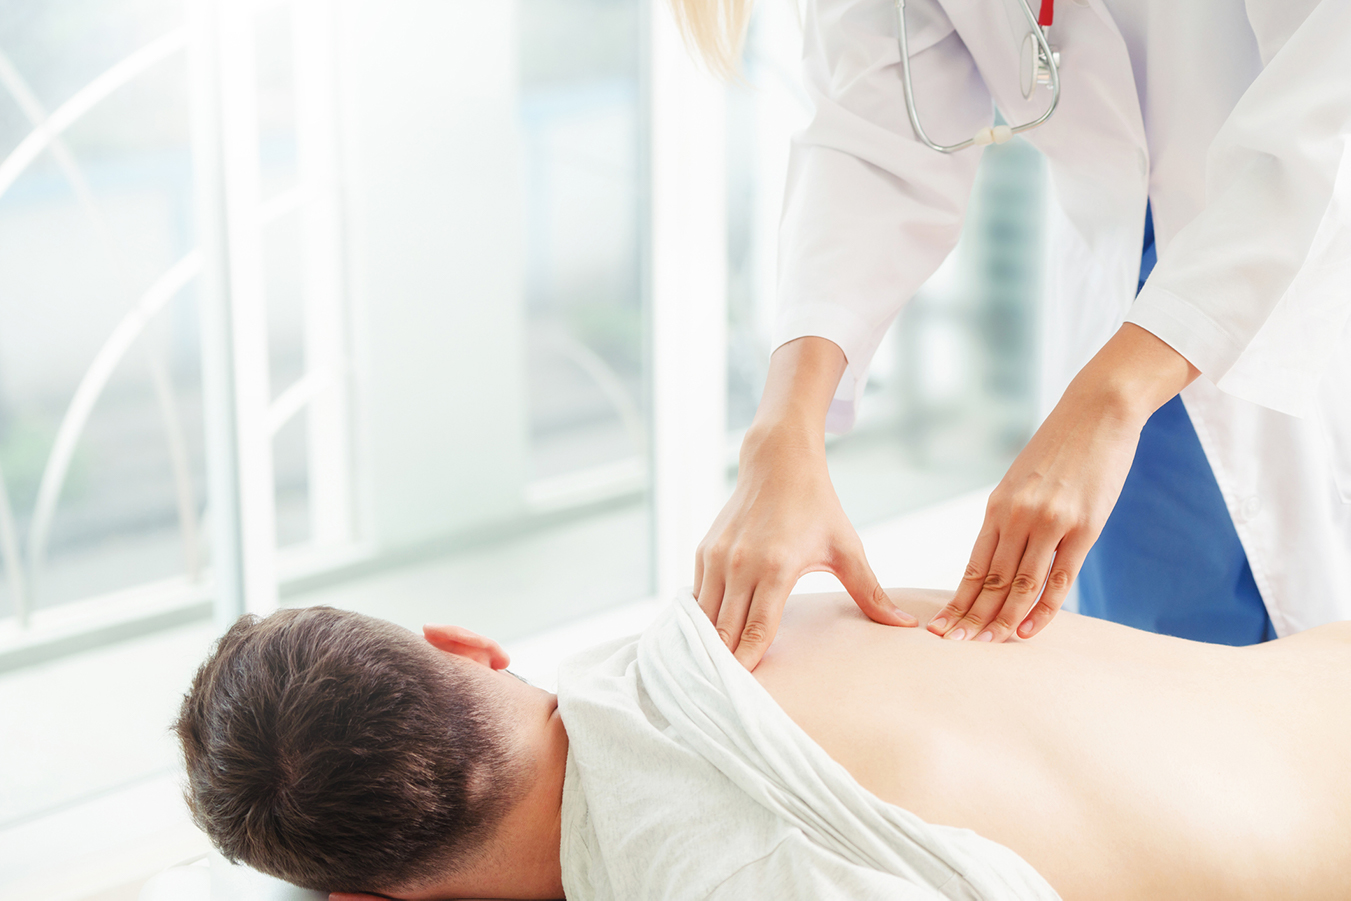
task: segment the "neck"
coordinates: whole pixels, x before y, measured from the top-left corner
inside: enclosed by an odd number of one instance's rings
[[[542,752],[534,758],[533,771],[526,776],[528,786],[524,795],[506,815],[497,829],[488,854],[475,868],[474,897],[525,899],[560,899],[564,897],[560,859],[562,794],[568,746],[567,735],[557,711],[556,700],[540,736],[543,741]]]
[[[562,790],[569,742],[553,695],[540,692],[542,704],[532,704],[527,728],[520,733],[527,755],[523,775],[526,791],[502,818],[482,854],[468,867],[414,893],[399,893],[397,897],[411,901],[434,901],[448,898],[559,899],[564,898],[560,859]]]

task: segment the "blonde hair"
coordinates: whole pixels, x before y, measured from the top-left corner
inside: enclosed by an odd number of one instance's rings
[[[688,45],[697,51],[710,71],[719,77],[728,80],[739,78],[741,54],[751,13],[752,0],[670,0],[677,24]]]

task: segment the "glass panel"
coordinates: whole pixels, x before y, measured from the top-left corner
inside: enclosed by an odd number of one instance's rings
[[[70,603],[116,591],[162,601],[151,582],[200,577],[207,555],[201,520],[206,495],[196,285],[189,280],[155,307],[151,288],[194,250],[193,169],[189,132],[188,65],[180,45],[91,107],[9,185],[0,182],[0,468],[13,509],[29,602],[47,636],[59,616],[65,633],[107,624],[98,606]],[[0,674],[0,896],[17,883],[53,885],[76,869],[82,849],[144,836],[140,810],[123,808],[126,818],[52,820],[63,808],[171,773],[177,757],[165,728],[211,629],[206,623]],[[75,98],[98,76],[183,26],[183,0],[6,0],[0,8],[0,160],[9,160],[41,119]],[[7,653],[25,633],[15,629],[14,561],[0,559],[0,633]]]
[[[516,5],[446,11],[436,27],[478,33],[476,46],[448,54],[444,46],[403,51],[437,59],[418,75],[448,89],[402,82],[397,89],[418,98],[434,92],[440,111],[428,123],[385,122],[384,113],[360,112],[356,151],[365,166],[360,182],[379,179],[379,196],[356,204],[364,278],[357,290],[364,314],[354,341],[366,356],[374,533],[378,541],[409,546],[427,561],[398,572],[294,597],[288,603],[330,603],[362,609],[414,626],[432,617],[458,622],[505,640],[607,605],[646,596],[651,583],[641,250],[644,179],[640,164],[640,8],[638,0],[522,0]],[[445,449],[428,464],[418,447],[388,447],[389,435],[420,419],[416,440]],[[398,45],[380,25],[361,71],[379,71],[385,45]],[[444,248],[430,264],[420,250],[382,244],[393,233]],[[466,84],[451,70],[476,54],[476,83]],[[427,142],[427,156],[406,156],[399,142]],[[402,97],[393,102],[414,110],[423,101]],[[358,199],[372,196],[360,185],[349,189]],[[417,350],[427,334],[436,350]],[[402,171],[382,172],[396,158]]]
[[[646,451],[642,408],[642,292],[640,282],[640,229],[638,3],[628,0],[526,0],[521,4],[520,73],[526,195],[526,253],[532,480],[546,479],[610,464],[615,473],[630,473],[627,479],[614,478],[631,493],[641,485],[639,465]]]
[[[93,366],[140,298],[193,247],[185,57],[180,49],[147,68],[90,110],[0,194],[0,460],[28,568],[30,608],[38,609],[200,569],[203,552],[196,523],[204,498],[203,462],[196,322],[192,287],[180,291],[136,332],[104,384]],[[0,7],[0,158],[7,158],[34,129],[33,120],[51,114],[103,71],[182,25],[182,2],[13,0]],[[84,379],[94,401],[86,421],[72,399]],[[48,492],[45,516],[34,517],[44,473],[59,492]],[[0,588],[0,617],[14,612],[13,598]],[[72,442],[59,448],[55,440],[64,420]],[[66,451],[71,451],[65,479],[55,479]]]
[[[467,16],[506,39],[496,49],[507,100],[485,104],[481,85],[420,70],[387,72],[406,95],[447,99],[448,105],[414,110],[462,155],[424,154],[418,145],[377,145],[392,154],[364,183],[343,183],[344,259],[335,294],[356,296],[341,278],[378,274],[360,286],[366,306],[333,378],[360,388],[365,495],[359,523],[381,573],[325,570],[313,582],[282,585],[289,603],[333,602],[412,624],[449,618],[506,640],[607,605],[644,597],[651,587],[642,241],[646,187],[640,154],[640,0],[522,0],[502,4],[412,4],[410,17]],[[108,226],[89,213],[56,157],[47,152],[0,197],[0,461],[23,547],[30,541],[39,485],[76,386],[145,288],[193,250],[195,240],[187,65],[179,49],[97,105],[67,133],[68,146]],[[191,283],[153,316],[115,367],[79,435],[35,591],[39,609],[116,589],[154,600],[152,582],[202,568],[205,554],[201,363],[195,286]],[[0,896],[14,877],[49,872],[68,850],[57,826],[64,814],[152,789],[158,805],[146,829],[169,829],[159,810],[181,812],[166,721],[212,631],[200,622],[0,674],[0,721],[22,724],[0,762]],[[262,4],[255,23],[268,332],[273,401],[312,375],[307,221],[296,190],[308,171],[305,138],[293,3]],[[0,5],[0,46],[49,112],[126,55],[182,25],[183,0],[12,0]],[[321,464],[332,449],[313,439],[320,411],[304,403],[273,437],[279,544],[289,547],[315,540]],[[378,105],[359,106],[345,93],[333,149],[346,168],[389,130]],[[412,421],[451,455],[424,454],[426,469],[404,471],[379,443],[383,425]],[[33,130],[13,94],[0,83],[0,160]],[[81,826],[100,849],[125,839],[126,821],[115,815]],[[427,357],[450,373],[466,353],[489,362],[453,379],[425,379]],[[385,5],[353,0],[340,12],[390,22]],[[455,202],[418,207],[417,198],[449,186]],[[416,24],[450,66],[445,34]],[[341,52],[401,55],[398,45],[346,47]],[[15,609],[0,577],[0,620]],[[466,125],[484,119],[502,127],[485,135]],[[424,219],[399,221],[406,200]],[[345,38],[374,45],[378,38],[348,31]],[[404,98],[393,92],[379,98],[396,109]]]
[[[514,593],[515,632],[531,631],[560,616],[549,609],[559,602],[574,615],[606,604],[639,598],[651,589],[648,458],[649,425],[644,387],[644,325],[641,251],[645,182],[639,153],[643,106],[640,99],[641,0],[523,0],[520,6],[520,114],[525,152],[527,360],[530,413],[530,454],[527,505],[539,514],[571,505],[595,509],[586,519],[559,529],[548,542],[530,541],[517,551],[535,583]]]
[[[1043,169],[1040,155],[1023,140],[985,149],[967,220],[957,249],[902,312],[875,357],[857,425],[848,435],[828,437],[828,453],[834,485],[851,520],[860,527],[997,480],[1030,435],[1034,422],[1034,329],[1040,272]],[[789,4],[766,4],[757,10],[746,47],[746,86],[733,90],[729,122],[729,246],[730,262],[729,431],[733,448],[753,416],[767,370],[774,310],[775,248],[790,136],[805,124],[811,112],[799,80],[800,33]]]

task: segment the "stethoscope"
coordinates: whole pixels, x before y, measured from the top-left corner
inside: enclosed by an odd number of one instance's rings
[[[1024,98],[1029,98],[1037,85],[1050,83],[1053,98],[1044,113],[1032,121],[1017,126],[1001,125],[986,126],[964,142],[943,146],[930,139],[920,123],[913,96],[904,9],[906,0],[896,0],[898,35],[904,98],[910,121],[916,134],[924,144],[935,151],[951,153],[973,146],[1003,143],[1019,133],[1033,129],[1045,123],[1054,112],[1060,99],[1059,56],[1048,44],[1044,28],[1051,26],[1055,0],[1042,0],[1042,22],[1033,13],[1026,0],[1017,0],[1030,26],[1030,33],[1023,39],[1021,87]]]

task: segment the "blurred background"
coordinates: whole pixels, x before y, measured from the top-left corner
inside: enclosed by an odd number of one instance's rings
[[[457,622],[523,648],[555,648],[587,622],[626,622],[692,578],[692,550],[731,489],[740,439],[754,412],[771,352],[776,236],[790,138],[810,114],[798,80],[799,18],[793,0],[763,0],[752,24],[740,83],[720,86],[691,63],[660,0],[8,0],[0,6],[0,898],[132,899],[146,876],[205,847],[183,813],[169,723],[193,670],[222,626],[244,611],[329,602],[415,626],[429,620]],[[877,358],[857,429],[828,443],[833,476],[847,513],[871,533],[994,483],[1033,430],[1043,168],[1035,151],[1018,141],[986,150],[962,243],[902,315]],[[900,567],[902,548],[868,544],[875,568],[915,585],[932,576]],[[962,560],[975,534],[963,526],[934,534]]]

